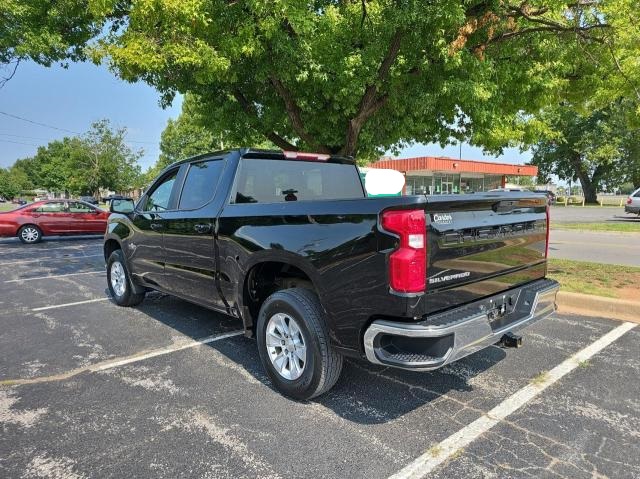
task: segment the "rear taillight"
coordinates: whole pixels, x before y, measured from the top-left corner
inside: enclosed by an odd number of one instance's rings
[[[545,258],[548,258],[549,251],[550,229],[550,208],[547,204],[546,213],[546,243]]]
[[[633,200],[632,199],[630,196],[627,200],[626,204],[629,205],[631,205]]]
[[[393,210],[382,213],[382,227],[387,231],[397,234],[399,238],[399,247],[389,256],[389,280],[391,289],[400,293],[417,293],[424,292],[426,288],[426,262],[427,258],[426,231],[426,218],[423,210]]]

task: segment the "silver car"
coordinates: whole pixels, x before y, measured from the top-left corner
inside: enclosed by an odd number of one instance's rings
[[[640,188],[632,193],[627,200],[625,207],[625,212],[628,213],[636,214],[640,215]]]

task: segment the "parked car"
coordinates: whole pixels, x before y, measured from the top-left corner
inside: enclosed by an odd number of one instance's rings
[[[6,203],[6,199],[2,197],[0,197],[0,203]]]
[[[298,400],[318,396],[333,387],[340,374],[344,356],[365,359],[375,364],[421,371],[434,370],[503,340],[508,345],[520,340],[508,334],[554,313],[558,283],[546,278],[549,222],[546,198],[529,192],[442,196],[368,197],[353,159],[335,156],[242,149],[205,155],[180,162],[165,169],[135,206],[132,200],[113,201],[104,246],[108,287],[115,302],[123,307],[140,304],[149,289],[168,293],[240,319],[247,337],[256,337],[261,362],[277,390]]]
[[[627,213],[636,214],[640,215],[640,188],[634,192],[633,192],[627,200],[625,207],[625,212]]]
[[[27,203],[27,201],[23,199],[14,199],[13,201],[12,199],[12,204],[21,205],[26,205]]]
[[[91,196],[81,196],[79,200],[92,205],[97,205],[100,203],[99,202],[95,197]]]
[[[131,198],[121,195],[113,194],[103,198],[103,202],[108,203],[109,203],[114,200],[124,200],[131,199]]]
[[[48,200],[38,202],[7,212],[0,212],[0,237],[10,237],[17,236],[23,243],[32,244],[41,241],[43,236],[54,235],[95,234],[105,234],[109,213],[85,202],[72,200]]]

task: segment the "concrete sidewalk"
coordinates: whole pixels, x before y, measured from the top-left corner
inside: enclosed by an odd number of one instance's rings
[[[640,234],[595,232],[581,231],[557,230],[552,229],[550,235],[549,256],[553,259],[563,259],[640,267]]]

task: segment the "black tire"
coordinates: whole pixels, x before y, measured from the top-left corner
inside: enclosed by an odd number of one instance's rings
[[[145,292],[135,293],[130,275],[128,271],[122,251],[118,249],[111,254],[107,261],[107,281],[109,290],[112,297],[116,304],[126,307],[130,307],[138,305],[144,300]],[[112,280],[112,275],[118,274],[118,267],[122,268],[121,272],[124,276],[116,289]],[[116,263],[119,265],[114,267]]]
[[[23,244],[34,244],[39,243],[42,239],[42,232],[38,226],[34,225],[23,225],[19,230],[17,235],[20,240]]]
[[[331,347],[327,326],[322,308],[317,295],[308,289],[300,288],[293,288],[277,292],[268,297],[261,307],[257,323],[257,343],[262,364],[278,391],[287,396],[299,400],[306,400],[319,396],[332,388],[340,377],[344,357]],[[306,352],[306,358],[301,376],[292,380],[284,378],[273,364],[267,346],[267,329],[270,319],[278,314],[282,314],[294,320],[303,336]]]

